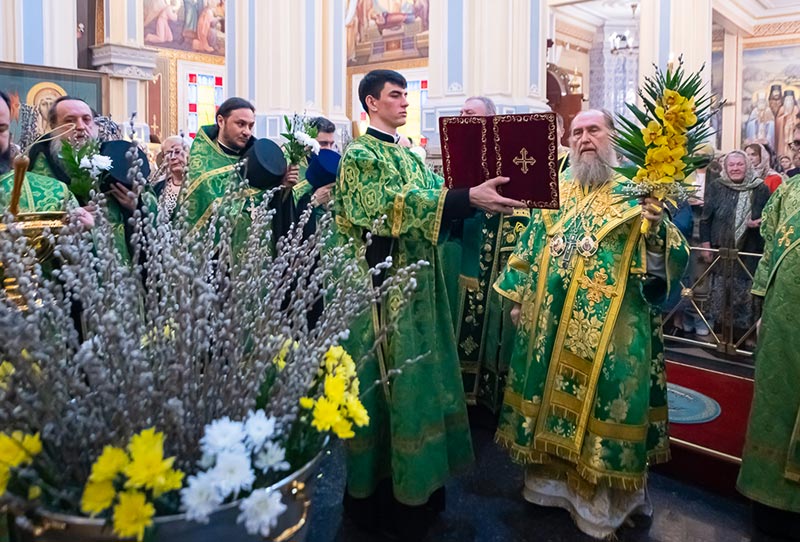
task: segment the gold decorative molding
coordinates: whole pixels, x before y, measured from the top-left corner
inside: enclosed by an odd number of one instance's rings
[[[568,46],[570,50],[575,51],[582,53],[588,54],[589,49],[584,47],[580,45],[560,39],[556,38],[556,45],[560,45],[566,47]]]
[[[171,134],[178,134],[178,90],[177,57],[171,57],[169,60],[169,125]]]
[[[788,22],[772,23],[757,25],[753,28],[752,37],[765,37],[791,35],[795,35],[800,34],[800,21],[792,21]]]
[[[764,41],[749,41],[745,39],[742,45],[743,49],[753,49],[768,48],[792,45],[800,45],[800,34],[795,37],[787,37],[775,39],[762,38]]]
[[[162,48],[156,47],[159,56],[165,57],[170,59],[183,60],[201,63],[219,65],[225,65],[225,57],[216,55],[211,55],[167,48]]]
[[[103,0],[96,0],[95,33],[95,45],[103,44],[105,37],[105,4]]]

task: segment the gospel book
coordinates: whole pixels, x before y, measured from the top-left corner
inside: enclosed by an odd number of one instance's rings
[[[523,201],[529,208],[559,209],[556,121],[555,112],[539,113],[469,117],[441,117],[439,121],[444,175],[446,186],[450,188],[470,188],[498,175],[509,177],[510,181],[497,190],[506,197]]]

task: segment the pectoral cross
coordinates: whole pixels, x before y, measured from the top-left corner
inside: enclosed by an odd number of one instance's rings
[[[523,174],[527,174],[529,166],[533,166],[536,162],[536,161],[533,157],[529,157],[527,149],[523,147],[520,152],[519,156],[515,157],[512,162],[521,168]]]
[[[577,244],[577,237],[575,234],[571,234],[566,240],[564,254],[563,252],[561,265],[562,269],[568,269],[574,252],[575,252]]]

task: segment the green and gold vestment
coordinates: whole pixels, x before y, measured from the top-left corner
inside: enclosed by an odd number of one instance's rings
[[[512,355],[497,440],[510,451],[514,460],[530,465],[529,472],[539,477],[566,480],[573,489],[590,498],[599,484],[630,491],[644,486],[647,464],[668,460],[666,384],[660,314],[657,306],[678,283],[689,258],[687,242],[666,218],[648,239],[652,252],[663,253],[666,281],[647,275],[647,244],[640,234],[641,208],[636,200],[624,194],[620,176],[603,186],[587,191],[575,179],[561,180],[561,210],[532,210],[530,223],[495,286],[501,295],[521,305],[522,312]],[[585,249],[582,255],[563,241],[578,233],[580,239],[586,233],[595,237],[594,253]]]
[[[430,262],[416,275],[417,287],[408,305],[400,308],[394,295],[355,322],[345,348],[357,359],[368,354],[374,342],[378,321],[396,321],[397,326],[374,355],[369,356],[358,372],[363,386],[380,379],[390,369],[401,369],[402,373],[392,378],[389,385],[374,387],[362,397],[371,419],[368,427],[357,429],[355,439],[347,441],[348,459],[348,490],[353,497],[369,497],[382,479],[391,478],[395,498],[403,504],[420,505],[455,472],[468,466],[473,460],[472,446],[453,330],[440,259],[437,250],[446,192],[441,178],[432,173],[416,155],[405,148],[365,135],[352,142],[343,156],[334,193],[334,210],[339,243],[351,237],[357,245],[355,257],[361,260],[365,288],[369,286],[363,234],[367,231],[384,238],[395,267],[423,260]],[[372,223],[383,215],[388,218],[376,229]],[[404,365],[404,360],[424,356],[412,365]]]
[[[755,365],[755,390],[737,488],[747,497],[774,508],[800,513],[800,393],[796,390],[800,379],[800,346],[795,318],[791,317],[800,305],[800,176],[796,176],[778,187],[769,200],[764,210],[761,233],[765,241],[765,250],[754,277],[752,294],[765,297]]]
[[[77,207],[78,203],[66,185],[56,179],[46,176],[28,172],[25,176],[25,180],[23,184],[19,206],[19,211],[23,213],[38,212],[55,212]],[[9,207],[14,181],[14,176],[13,171],[0,177],[0,208],[4,211]]]

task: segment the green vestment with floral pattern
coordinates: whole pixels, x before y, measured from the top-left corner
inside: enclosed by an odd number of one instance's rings
[[[78,206],[78,202],[64,183],[50,177],[28,172],[25,176],[19,204],[19,212],[23,213],[42,212],[53,212],[64,211]],[[0,208],[5,212],[9,205],[14,182],[14,175],[12,171],[0,177]]]
[[[761,233],[765,241],[765,250],[754,277],[752,294],[765,297],[755,365],[755,390],[737,488],[746,496],[765,505],[800,514],[800,393],[796,390],[800,379],[800,342],[795,318],[791,317],[800,305],[800,175],[780,185],[770,198],[764,210]]]
[[[406,148],[365,135],[349,145],[342,159],[334,195],[334,211],[339,244],[351,238],[356,242],[356,256],[362,263],[364,286],[369,287],[371,279],[367,274],[364,234],[368,230],[383,239],[395,266],[404,266],[423,259],[430,263],[416,275],[417,286],[409,303],[401,308],[396,293],[366,314],[362,314],[353,325],[345,347],[356,360],[368,356],[358,371],[364,391],[362,400],[371,418],[369,426],[357,429],[355,438],[348,441],[348,491],[353,497],[364,498],[372,494],[381,480],[391,478],[395,498],[406,505],[420,505],[454,473],[471,465],[473,455],[465,402],[452,323],[437,246],[446,194],[442,178],[431,172],[417,156]],[[379,321],[396,322],[396,326],[374,355],[370,354]],[[391,377],[388,384],[367,388],[393,369],[401,369],[401,374]],[[384,215],[388,218],[376,228],[373,222]],[[411,365],[403,362],[418,356],[423,358]]]
[[[500,408],[511,351],[513,347],[514,330],[509,319],[510,304],[492,288],[529,221],[530,210],[522,209],[509,216],[494,214],[480,213],[464,222],[461,270],[458,277],[458,293],[455,299],[456,305],[455,333],[467,400],[469,404],[482,403],[495,413]]]
[[[532,210],[530,223],[494,287],[501,295],[521,305],[521,319],[516,333],[497,439],[517,461],[529,465],[529,474],[548,479],[565,480],[576,492],[590,498],[600,484],[632,492],[644,486],[647,464],[668,460],[666,380],[659,304],[677,286],[690,257],[687,243],[678,230],[665,218],[646,240],[640,235],[641,208],[637,201],[624,193],[622,178],[617,176],[603,186],[587,190],[574,179],[561,180],[561,210]],[[662,255],[666,280],[647,274],[648,250]],[[579,239],[577,247],[569,243]]]

